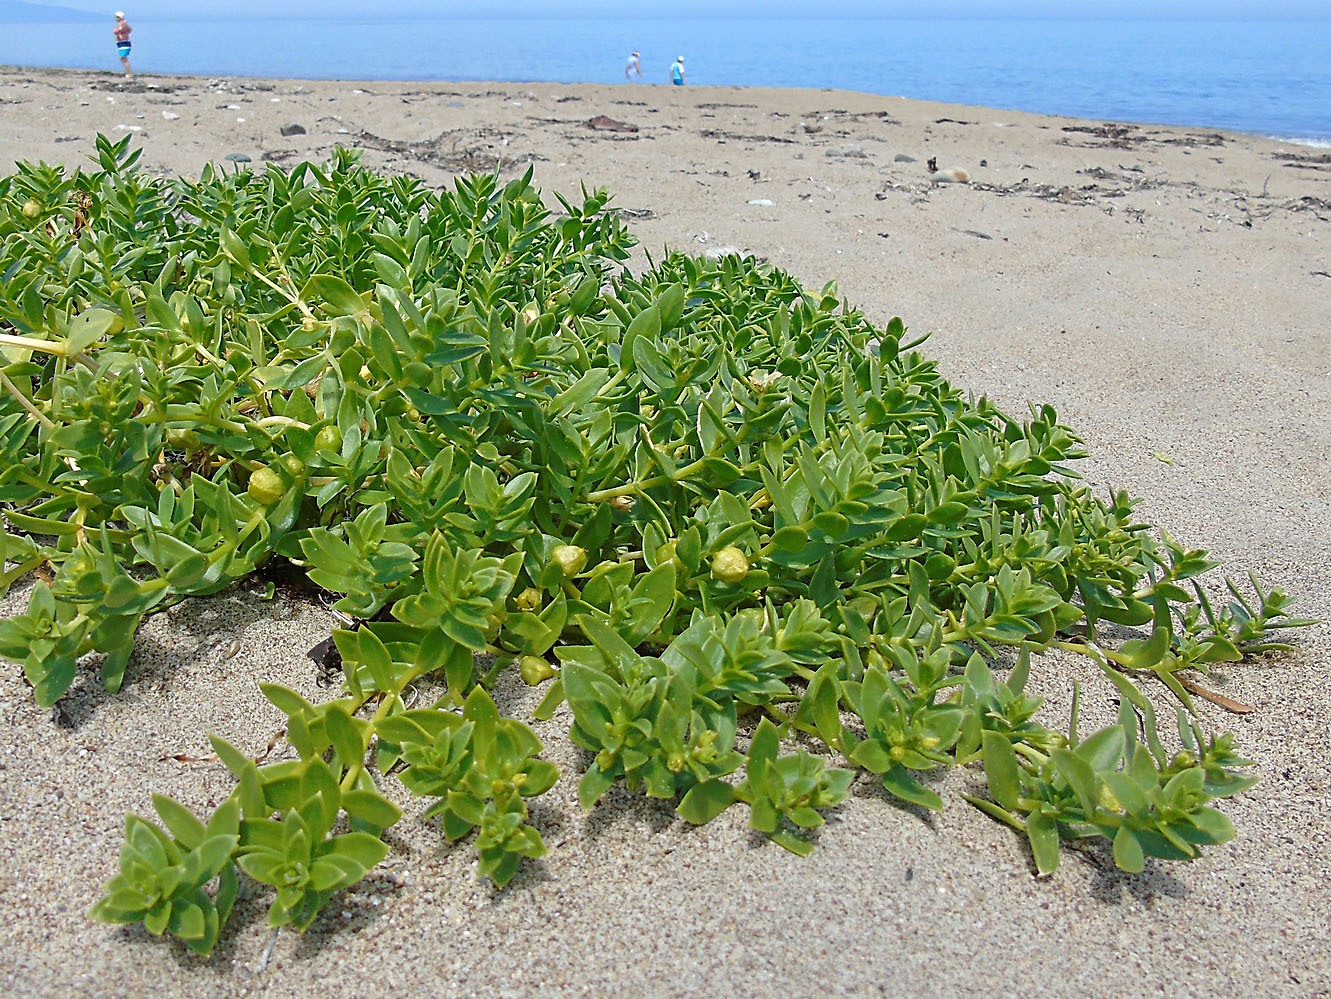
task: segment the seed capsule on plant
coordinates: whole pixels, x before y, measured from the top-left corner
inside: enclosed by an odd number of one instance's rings
[[[22,205],[21,212],[26,218],[35,219],[41,214],[42,208],[41,204],[36,199],[30,198]]]
[[[536,610],[540,606],[541,598],[540,591],[532,587],[528,587],[519,593],[515,598],[515,603],[519,610],[530,612]]]
[[[615,496],[610,502],[613,509],[622,512],[628,512],[632,510],[636,504],[636,498],[629,495]]]
[[[711,575],[719,581],[729,583],[738,583],[747,577],[750,567],[748,559],[742,550],[734,546],[727,546],[716,553],[713,557],[711,565]]]
[[[307,316],[302,319],[301,327],[304,332],[309,333],[316,332],[320,327],[320,323],[313,316]]]
[[[329,425],[320,429],[315,438],[315,446],[317,450],[325,450],[340,451],[342,444],[342,436],[340,430],[334,425]]]
[[[586,550],[580,546],[568,545],[561,545],[554,548],[551,553],[551,561],[558,565],[566,579],[575,576],[585,567],[587,556]]]
[[[535,686],[555,676],[555,671],[551,666],[548,661],[541,657],[532,655],[527,655],[520,658],[519,667],[521,679],[529,686]]]
[[[247,488],[248,495],[258,503],[264,506],[270,505],[278,501],[284,495],[285,489],[283,482],[279,474],[267,466],[262,466],[251,473]]]

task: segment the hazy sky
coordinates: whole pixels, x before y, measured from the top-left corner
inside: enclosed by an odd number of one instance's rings
[[[1091,18],[1170,17],[1216,19],[1243,18],[1328,18],[1331,13],[1327,0],[1081,0],[1076,4],[1046,0],[954,0],[932,7],[917,0],[727,0],[585,0],[572,4],[565,0],[491,0],[485,3],[450,3],[439,0],[224,0],[114,0],[103,4],[86,0],[29,0],[38,3],[49,2],[99,13],[124,9],[131,21],[136,17],[213,17],[244,16],[301,17],[360,14],[369,17],[422,15],[495,17],[528,15],[549,16],[615,15],[624,16],[668,16],[684,14],[794,16],[809,14],[816,16],[975,17],[1066,17]]]

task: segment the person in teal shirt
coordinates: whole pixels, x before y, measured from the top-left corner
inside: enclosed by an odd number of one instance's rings
[[[671,78],[673,85],[679,86],[683,86],[685,82],[684,60],[684,56],[678,56],[676,60],[671,67]]]

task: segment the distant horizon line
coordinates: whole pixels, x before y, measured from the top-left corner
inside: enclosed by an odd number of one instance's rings
[[[219,12],[212,15],[143,15],[143,22],[241,20],[264,21],[445,21],[621,20],[678,22],[682,19],[694,21],[786,21],[1007,22],[1018,21],[1043,22],[1246,23],[1331,23],[1331,13],[1302,16],[1152,16],[1146,15],[1118,16],[1108,14],[1075,16],[1065,15],[1012,14],[1003,16],[977,16],[940,14],[928,17],[893,14],[771,15],[711,14],[666,15],[602,14],[581,15],[551,11],[537,14],[445,15],[434,13],[369,15],[351,12],[320,14],[277,14],[255,13],[241,16]],[[23,21],[15,23],[79,23],[89,19],[104,20],[103,15],[77,8],[57,8],[86,16],[78,18],[56,17],[42,21]]]

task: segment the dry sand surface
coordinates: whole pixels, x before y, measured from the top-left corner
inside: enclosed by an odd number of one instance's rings
[[[1140,877],[1116,873],[1106,853],[1067,851],[1057,875],[1038,881],[1020,838],[957,799],[975,780],[962,772],[941,781],[948,810],[936,818],[896,805],[864,780],[830,821],[813,856],[802,861],[747,832],[740,808],[695,831],[665,806],[615,791],[588,817],[578,810],[563,717],[539,729],[566,776],[533,810],[551,851],[497,895],[473,876],[471,846],[448,847],[412,804],[381,870],[333,902],[306,936],[266,930],[264,897],[243,901],[211,962],[134,929],[107,928],[83,917],[114,865],[125,810],[148,811],[151,791],[171,793],[197,809],[222,800],[232,785],[219,764],[177,762],[207,753],[207,730],[260,754],[282,721],[255,689],[262,678],[325,698],[305,651],[329,633],[326,610],[283,598],[264,604],[243,588],[169,611],[144,628],[124,691],[109,698],[86,676],[54,712],[37,710],[16,666],[0,665],[0,979],[9,995],[78,996],[1319,996],[1331,995],[1327,626],[1303,632],[1298,651],[1215,671],[1208,684],[1256,708],[1242,717],[1203,704],[1207,724],[1236,730],[1264,781],[1229,807],[1239,838],[1192,864],[1152,864]],[[149,171],[190,174],[230,153],[282,164],[324,159],[335,142],[364,148],[366,163],[441,184],[460,169],[534,169],[546,192],[607,185],[647,250],[740,247],[819,286],[830,278],[877,322],[899,314],[915,332],[936,331],[928,347],[954,382],[1019,411],[1027,398],[1051,403],[1088,441],[1090,481],[1143,496],[1141,513],[1189,544],[1211,548],[1237,577],[1252,571],[1296,594],[1305,614],[1331,619],[1331,159],[1320,150],[1210,130],[1107,124],[833,91],[482,84],[416,84],[156,78],[127,84],[105,73],[0,69],[0,159],[82,163],[97,132],[136,134]],[[1086,683],[1094,715],[1105,710],[1107,689],[1079,665],[1049,660],[1039,682],[1052,718],[1065,717],[1073,677]],[[501,706],[520,715],[533,704],[528,690],[500,689]],[[925,165],[967,170],[971,182],[932,184]],[[588,127],[601,114],[634,130]]]

